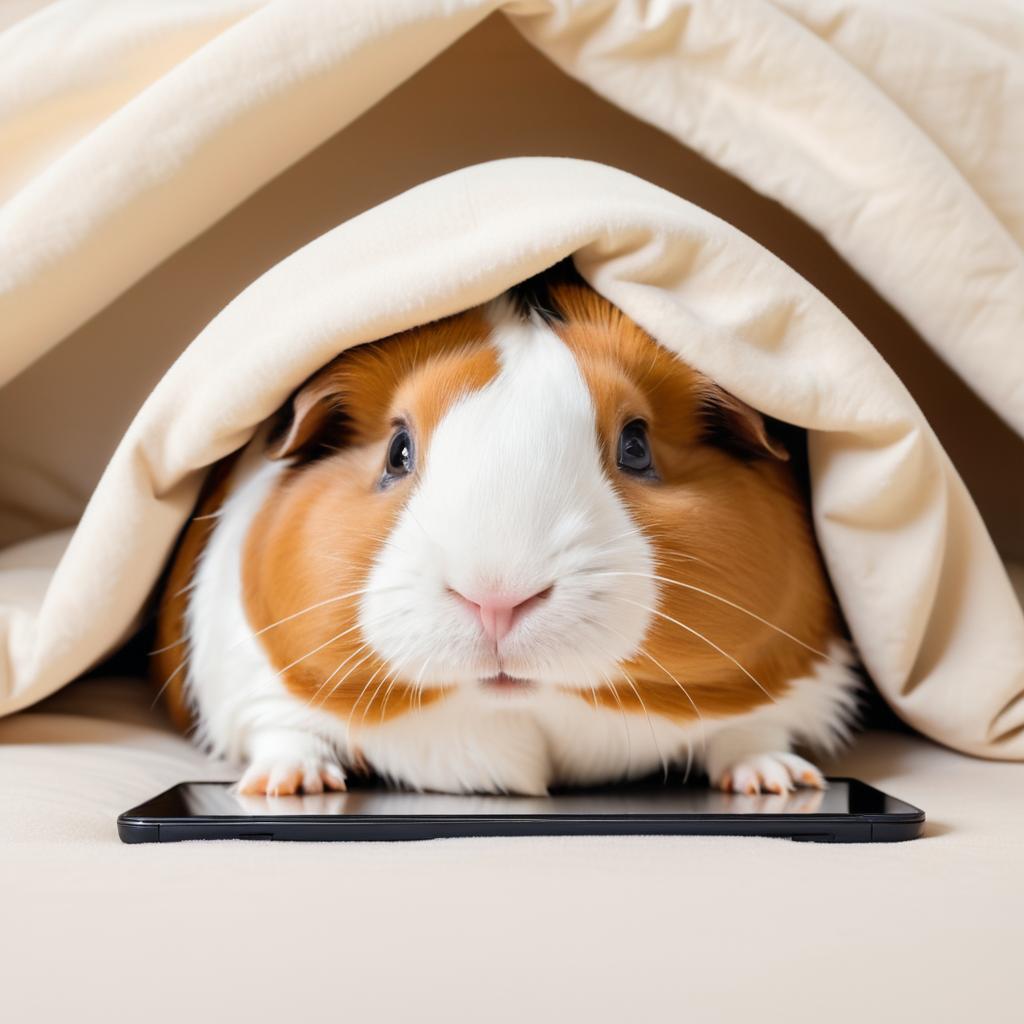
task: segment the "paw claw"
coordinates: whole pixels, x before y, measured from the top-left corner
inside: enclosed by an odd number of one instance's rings
[[[300,787],[301,783],[300,779],[297,774],[290,773],[286,775],[277,777],[272,777],[268,783],[266,789],[267,795],[274,796],[283,796],[294,795]]]
[[[323,784],[326,789],[342,792],[346,791],[347,787],[344,774],[337,766],[328,764],[322,771],[321,776]]]
[[[244,795],[261,795],[265,793],[267,788],[268,776],[265,774],[251,774],[251,768],[238,784],[238,791]]]
[[[827,784],[819,770],[803,758],[787,752],[776,752],[750,756],[733,764],[720,778],[718,785],[723,791],[757,795],[761,793],[786,794],[798,787],[825,789]]]
[[[290,796],[302,792],[308,794],[321,794],[325,788],[343,792],[346,788],[344,771],[335,763],[319,760],[308,760],[299,762],[286,761],[277,763],[257,762],[249,767],[237,785],[238,792],[243,795],[264,795],[273,797]]]

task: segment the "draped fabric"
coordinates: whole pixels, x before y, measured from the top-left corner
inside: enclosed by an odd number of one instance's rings
[[[539,51],[604,97],[698,151],[809,222],[1009,424],[1024,433],[1024,208],[1022,19],[1000,4],[828,2],[613,2],[609,0],[361,0],[360,4],[224,2],[84,3],[67,0],[29,12],[0,33],[0,387],[37,361],[148,271],[295,160],[344,127],[490,13],[500,9]],[[428,182],[326,233],[249,285],[189,346],[142,405],[73,531],[42,535],[0,551],[0,712],[16,711],[53,692],[116,647],[133,629],[211,463],[241,445],[300,381],[343,349],[473,305],[570,254],[587,280],[663,343],[763,412],[808,428],[815,526],[839,598],[864,663],[887,700],[906,721],[945,744],[986,757],[1024,758],[1024,621],[1000,561],[967,492],[910,395],[872,347],[826,299],[769,252],[702,209],[621,171],[577,160],[519,159],[477,166]],[[67,40],[60,63],[46,58],[57,38]]]

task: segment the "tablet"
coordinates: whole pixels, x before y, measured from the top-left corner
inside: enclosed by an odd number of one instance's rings
[[[385,841],[487,836],[660,835],[766,836],[817,842],[869,842],[910,840],[920,835],[926,815],[920,809],[851,778],[830,778],[826,790],[801,789],[789,794],[731,794],[658,776],[657,780],[587,789],[560,789],[543,796],[418,793],[376,785],[357,785],[345,792],[273,797],[240,795],[231,782],[184,782],[119,816],[119,837],[127,843],[214,839],[297,841]]]

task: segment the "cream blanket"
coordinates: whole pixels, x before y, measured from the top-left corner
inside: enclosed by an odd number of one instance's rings
[[[1006,420],[1024,431],[1024,291],[1020,23],[998,5],[785,3],[364,0],[360,3],[72,3],[40,9],[0,33],[0,381],[16,375],[165,256],[292,161],[348,122],[488,13],[501,5],[530,40],[577,77],[789,205],[818,228]],[[429,182],[335,229],[285,260],[244,291],[200,334],[154,390],[114,455],[73,537],[48,535],[0,553],[0,712],[15,711],[52,692],[115,647],[132,628],[197,493],[204,467],[240,445],[301,379],[343,349],[482,301],[570,253],[590,282],[666,345],[765,413],[810,428],[815,527],[864,664],[896,711],[925,733],[962,750],[993,757],[1024,758],[1024,617],[971,500],[909,395],[871,346],[825,298],[753,241],[689,203],[619,171],[583,162],[539,159],[495,162]],[[77,32],[67,61],[47,60],[53,38]]]

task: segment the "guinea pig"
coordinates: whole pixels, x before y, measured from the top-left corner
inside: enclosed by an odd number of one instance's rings
[[[847,735],[855,708],[857,675],[813,534],[806,500],[787,453],[759,413],[683,362],[580,280],[555,272],[482,306],[343,353],[308,380],[244,450],[215,468],[174,556],[160,600],[154,670],[175,718],[213,752],[244,764],[240,792],[274,795],[344,789],[347,772],[368,768],[384,779],[419,790],[540,794],[555,784],[597,784],[697,762],[722,790],[750,793],[825,786],[821,772],[792,748],[829,749]]]

